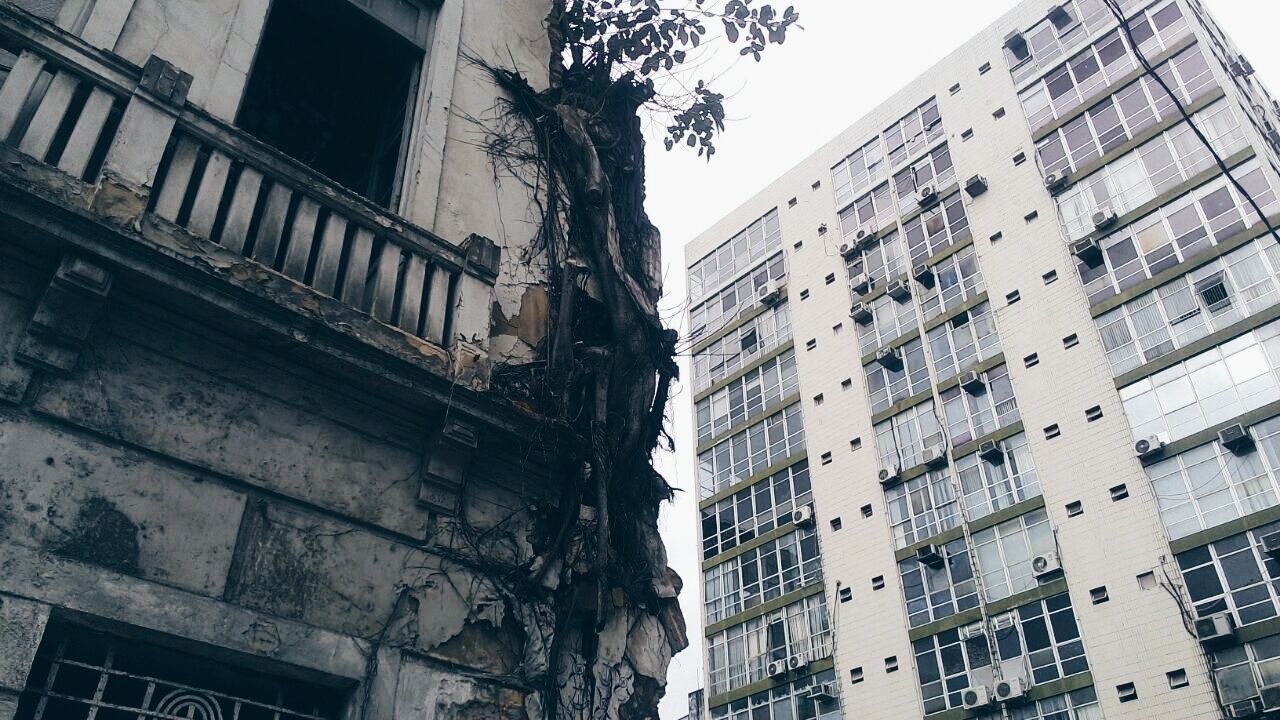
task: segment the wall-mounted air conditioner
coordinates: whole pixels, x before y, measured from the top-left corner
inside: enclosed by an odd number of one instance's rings
[[[1134,447],[1136,455],[1141,458],[1148,458],[1155,457],[1162,453],[1164,448],[1169,443],[1169,438],[1168,433],[1161,432],[1141,439],[1136,442]]]

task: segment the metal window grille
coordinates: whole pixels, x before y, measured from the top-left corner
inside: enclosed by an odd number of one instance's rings
[[[16,720],[337,720],[341,711],[340,691],[245,670],[187,655],[170,649],[123,640],[78,626],[49,626],[20,700]]]

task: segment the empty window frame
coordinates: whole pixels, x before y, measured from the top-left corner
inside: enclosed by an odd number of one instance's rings
[[[1022,501],[1039,496],[1041,492],[1027,437],[1023,432],[1002,441],[1003,454],[1000,458],[985,459],[978,452],[954,459],[954,468],[960,482],[966,515],[971,522]]]
[[[836,682],[835,671],[830,669],[820,673],[804,676],[798,679],[710,709],[710,720],[794,720],[799,717],[808,720],[840,720],[841,716],[839,700],[836,696],[815,699],[811,694],[812,687],[829,683],[834,686]]]
[[[698,443],[702,444],[774,406],[798,391],[798,377],[794,349],[789,349],[779,355],[768,360],[695,404],[695,413]]]
[[[868,305],[872,315],[872,320],[864,324],[856,324],[860,349],[863,354],[872,352],[918,328],[914,300],[901,302],[886,294],[881,296]]]
[[[808,528],[791,533],[732,558],[709,569],[704,572],[704,607],[708,624],[717,622],[786,594],[810,585],[821,580],[822,572],[816,529]]]
[[[875,427],[877,446],[881,467],[906,469],[921,464],[924,448],[943,445],[944,435],[932,400],[928,400],[879,423]]]
[[[771,281],[783,281],[786,276],[784,253],[780,251],[765,263],[709,297],[690,310],[690,338],[695,341],[700,337],[713,334],[743,314],[759,305],[758,290]]]
[[[904,161],[922,151],[944,136],[942,121],[935,98],[931,98],[920,106],[906,115],[886,130],[883,135],[890,167],[896,167]]]
[[[872,414],[889,409],[893,404],[927,390],[930,385],[929,375],[922,340],[917,337],[895,349],[901,359],[901,367],[895,370],[891,370],[878,361],[874,361],[864,367]]]
[[[857,285],[862,275],[866,275],[867,286],[863,288],[851,288],[854,297],[864,294],[875,288],[880,287],[904,274],[910,269],[907,265],[905,238],[897,230],[893,230],[847,260],[846,269],[852,285]]]
[[[429,10],[413,2],[399,2],[393,10],[377,3],[368,12],[345,0],[276,0],[271,6],[236,120],[237,126],[382,207],[394,208],[398,199],[420,76],[428,44]]]
[[[836,208],[843,208],[866,188],[871,186],[884,177],[886,171],[884,155],[879,136],[845,158],[832,169]]]
[[[768,663],[799,655],[808,663],[831,655],[831,627],[824,595],[819,594],[803,599],[767,614],[734,626],[707,639],[707,657],[711,695],[719,695],[768,678]]]
[[[1044,78],[1019,93],[1019,99],[1034,133],[1058,118],[1070,115],[1084,102],[1127,75],[1139,66],[1123,33],[1117,28],[1072,57],[1069,61],[1047,73]],[[1165,0],[1131,21],[1131,29],[1146,57],[1152,57],[1187,35],[1189,30],[1175,0]]]
[[[925,211],[905,223],[904,228],[912,267],[926,263],[930,257],[942,251],[964,238],[969,237],[969,224],[961,199],[962,193],[958,191],[943,199],[936,207]]]
[[[896,210],[890,191],[890,184],[886,182],[861,196],[840,211],[839,218],[842,235],[851,240],[856,239],[858,232],[872,233],[888,227],[894,223]]]
[[[960,503],[955,494],[955,488],[948,469],[942,469],[929,471],[885,491],[885,502],[896,549],[900,549],[960,525],[963,517]]]
[[[1092,217],[1099,212],[1110,212],[1120,216],[1169,191],[1200,172],[1215,167],[1214,154],[1196,139],[1193,130],[1183,122],[1115,160],[1073,186],[1057,198],[1057,206],[1070,241],[1080,239],[1096,232]],[[1247,147],[1247,139],[1228,101],[1224,99],[1194,115],[1195,124],[1204,132],[1219,155],[1225,158]]]
[[[1160,433],[1168,433],[1172,442],[1280,399],[1280,321],[1273,321],[1149,377],[1122,388],[1120,396],[1135,438],[1143,438]]]
[[[944,416],[947,424],[947,437],[955,448],[1015,423],[1020,418],[1006,364],[979,374],[985,385],[985,391],[975,395],[957,386],[941,392]]]
[[[942,382],[1000,353],[999,340],[992,311],[988,302],[983,303],[927,332],[927,337],[937,382]]]
[[[899,561],[898,567],[904,591],[910,627],[918,627],[978,606],[979,598],[970,554],[963,538],[958,538],[941,547],[942,561],[934,566],[929,566],[912,557]]]
[[[251,671],[163,647],[127,640],[69,624],[54,623],[47,628],[28,677],[27,686],[21,697],[16,717],[22,720],[56,720],[87,717],[188,718],[271,718],[281,720],[336,720],[344,715],[342,694],[337,690]]]
[[[785,303],[769,308],[699,351],[693,356],[693,389],[695,393],[701,392],[792,339],[789,311],[789,304]]]
[[[1078,261],[1077,269],[1091,304],[1096,304],[1196,255],[1252,226],[1261,227],[1259,219],[1231,181],[1224,176],[1211,181],[1102,240],[1103,262],[1094,267]],[[1266,214],[1273,213],[1278,199],[1255,158],[1233,169],[1233,173]]]
[[[1148,77],[1144,77],[1122,89],[1056,130],[1037,144],[1037,154],[1042,172],[1060,174],[1080,169],[1086,164],[1119,147],[1142,131],[1162,121],[1181,117],[1177,107],[1156,81]],[[1212,74],[1200,49],[1197,45],[1186,50],[1159,68],[1158,72],[1182,102],[1189,105],[1215,87]]]
[[[933,288],[919,290],[919,300],[925,320],[930,320],[946,312],[965,304],[985,291],[985,285],[974,247],[969,246],[938,262],[932,268],[936,280]]]
[[[1056,547],[1046,510],[1038,509],[973,534],[972,539],[975,561],[981,577],[984,600],[990,603],[1039,586],[1032,572],[1032,560],[1037,556],[1052,553]]]
[[[708,559],[737,547],[790,522],[793,509],[809,504],[812,500],[811,486],[807,461],[801,461],[735,493],[733,496],[701,510],[703,549],[703,558]]]
[[[697,302],[735,277],[745,272],[780,248],[782,240],[778,211],[774,208],[729,240],[693,264],[689,270],[689,302]]]
[[[948,146],[944,143],[929,152],[911,165],[894,174],[893,181],[894,191],[903,214],[917,206],[916,195],[919,189],[931,186],[936,193],[955,180],[955,171]]]
[[[1229,645],[1208,651],[1210,665],[1222,704],[1228,707],[1250,705],[1250,701],[1259,697],[1261,688],[1280,683],[1280,636],[1272,636],[1247,643]]]
[[[1261,537],[1280,530],[1280,523],[1272,523],[1247,532],[1239,534],[1178,554],[1176,560],[1186,586],[1196,617],[1204,617],[1221,612],[1231,612],[1238,626],[1245,626],[1278,616],[1280,599],[1280,563],[1267,555],[1261,546]]]
[[[804,447],[804,432],[800,404],[796,403],[717,444],[698,456],[700,498],[704,499],[734,484],[745,480],[802,451]]]

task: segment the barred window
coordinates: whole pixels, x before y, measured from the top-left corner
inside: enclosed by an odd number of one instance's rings
[[[100,720],[169,720],[177,717],[204,720],[335,720],[342,716],[342,693],[334,689],[307,684],[209,661],[167,648],[131,641],[68,624],[51,624],[47,629],[19,702],[16,720],[65,720],[88,717]]]

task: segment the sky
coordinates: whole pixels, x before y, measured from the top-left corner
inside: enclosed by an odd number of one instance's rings
[[[878,0],[773,0],[780,7],[792,2],[800,13],[802,29],[789,36],[785,46],[768,48],[761,63],[736,62],[717,81],[719,91],[727,95],[727,131],[716,141],[717,155],[709,165],[688,149],[664,152],[659,131],[651,131],[647,162],[648,211],[663,234],[666,297],[662,305],[668,325],[686,330],[684,245],[871,110],[1016,4],[1013,0],[913,0],[909,2],[882,2]],[[682,603],[692,645],[673,659],[660,720],[679,720],[687,710],[687,694],[703,684],[703,653],[699,603],[700,549],[689,390],[682,385],[674,391],[672,435],[677,441],[676,453],[659,456],[659,467],[670,482],[681,490],[675,502],[665,508],[660,522],[671,564],[685,581]],[[1280,18],[1280,4],[1270,0],[1203,0],[1270,89],[1280,91],[1280,48],[1273,38]],[[723,54],[707,62],[712,70],[726,66]],[[682,357],[682,375],[689,376],[688,357]]]

